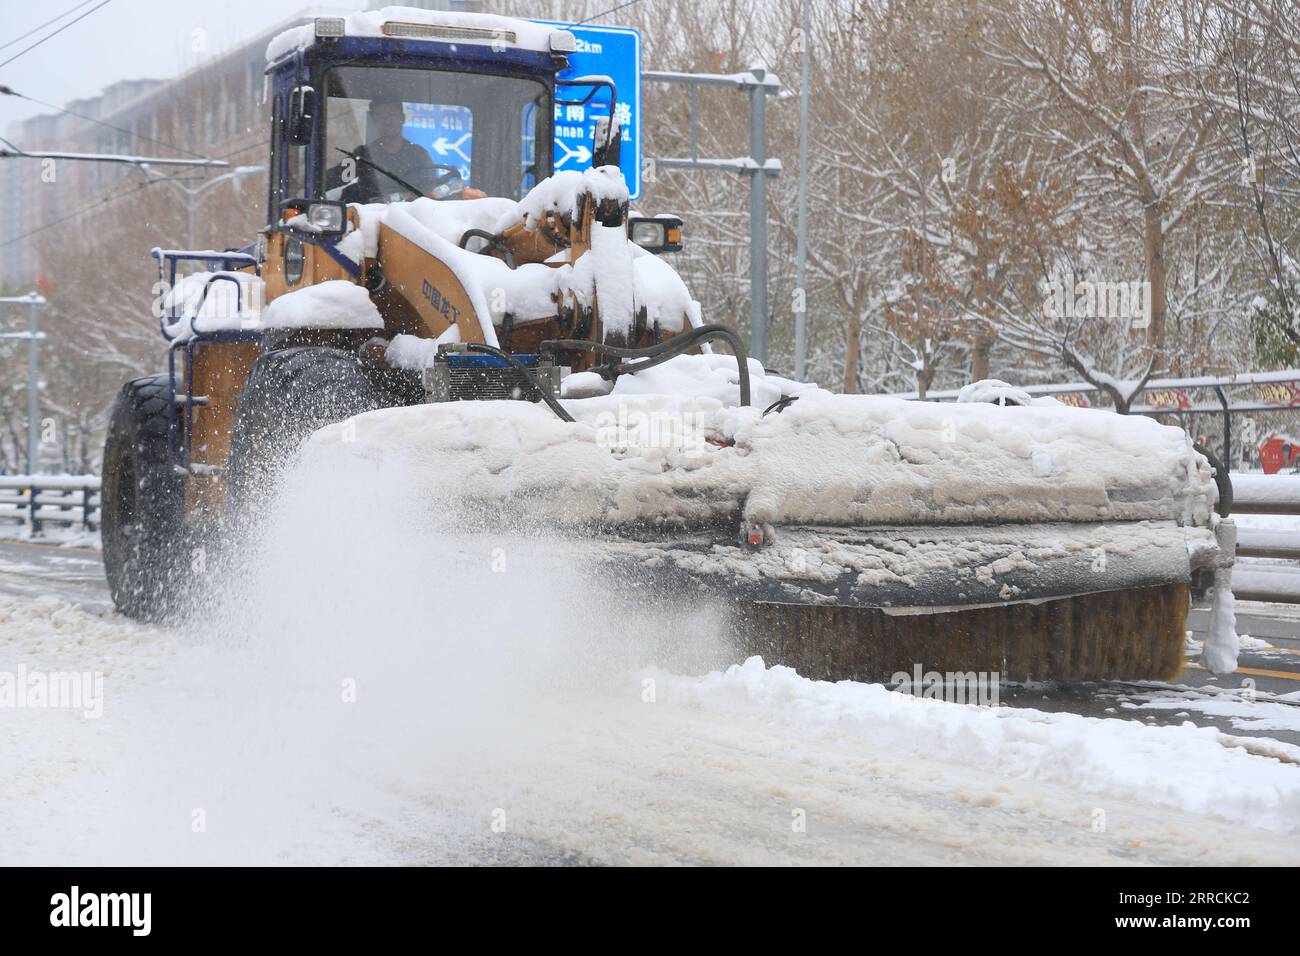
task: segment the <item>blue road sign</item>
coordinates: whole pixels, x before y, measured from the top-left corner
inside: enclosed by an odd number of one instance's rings
[[[402,135],[409,141],[425,148],[435,162],[456,166],[460,171],[463,182],[470,185],[472,130],[472,113],[468,108],[456,105],[405,103],[407,116]]]
[[[568,29],[576,38],[576,52],[569,54],[569,67],[559,75],[559,79],[574,79],[585,76],[607,76],[614,82],[617,93],[616,114],[622,125],[621,168],[633,200],[640,195],[641,149],[640,143],[641,87],[641,52],[640,35],[636,30],[621,27],[577,26],[549,21],[539,21]],[[556,104],[554,126],[555,141],[554,166],[556,171],[585,169],[591,165],[594,129],[597,119],[610,115],[610,93],[602,86],[587,103]],[[557,90],[557,100],[581,101],[592,91],[591,87],[566,87]]]

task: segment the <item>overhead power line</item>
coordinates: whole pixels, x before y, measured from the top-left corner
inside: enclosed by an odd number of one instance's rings
[[[93,0],[85,0],[70,9],[26,32],[0,45],[0,50],[8,47],[24,39],[95,1]]]
[[[101,0],[101,2],[72,20],[64,24],[49,34],[27,47],[8,59],[0,63],[0,69],[39,46],[109,3],[112,0]]]
[[[155,144],[199,159],[208,158],[175,144],[142,134],[129,129],[112,124],[81,113],[51,104],[15,90],[8,86],[0,85],[0,95],[10,95],[105,128],[128,135],[139,140]]]
[[[570,25],[576,26],[591,22],[592,21],[598,19],[641,1],[639,0],[625,0],[627,1],[603,12],[576,22]]]
[[[171,176],[148,179],[128,189],[112,193],[82,207],[64,216],[4,241],[0,243],[0,248],[3,248],[77,218],[87,213],[132,195],[149,186],[167,179],[176,179],[185,174],[181,172]],[[224,159],[239,153],[262,148],[268,145],[270,141],[265,141],[238,148],[216,158]]]

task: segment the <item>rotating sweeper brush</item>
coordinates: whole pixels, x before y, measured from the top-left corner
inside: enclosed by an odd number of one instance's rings
[[[927,669],[997,671],[1010,678],[1168,677],[1179,667],[1189,592],[1232,561],[1217,539],[1213,470],[1177,427],[1025,398],[940,405],[837,394],[775,376],[747,358],[735,333],[708,323],[678,275],[658,254],[682,248],[681,220],[633,215],[619,164],[618,124],[596,124],[592,169],[553,172],[547,143],[557,104],[618,96],[607,77],[562,78],[574,37],[552,26],[506,18],[391,8],[312,23],[277,37],[268,50],[273,112],[269,222],[257,244],[224,253],[154,250],[166,287],[161,328],[169,346],[167,373],[129,383],[119,396],[105,452],[104,552],[112,594],[123,612],[158,619],[176,614],[193,576],[181,541],[224,537],[232,524],[255,522],[279,473],[302,449],[409,465],[411,496],[490,517],[493,525],[581,541],[607,587],[665,602],[705,602],[727,608],[742,647],[815,676],[877,678],[921,664]],[[477,146],[463,167],[434,163],[388,127],[427,108],[468,110]],[[967,398],[1000,397],[982,386]]]
[[[1051,403],[1019,408],[976,403],[939,406],[890,399],[840,396],[778,378],[749,363],[753,405],[739,405],[740,376],[731,355],[682,355],[644,372],[620,375],[606,394],[558,398],[563,420],[539,402],[462,401],[371,413],[353,427],[324,428],[310,442],[322,461],[393,459],[411,476],[411,494],[430,501],[454,487],[460,514],[487,516],[487,525],[576,541],[602,570],[592,587],[657,603],[714,605],[729,609],[741,654],[756,653],[815,677],[882,679],[920,663],[927,669],[996,672],[1010,680],[1171,677],[1181,666],[1190,588],[1205,583],[1226,554],[1215,539],[1212,471],[1179,428]],[[497,389],[530,389],[529,377],[503,362]],[[559,394],[593,391],[596,372],[569,374]]]

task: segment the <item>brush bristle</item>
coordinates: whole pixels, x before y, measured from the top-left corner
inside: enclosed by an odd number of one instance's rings
[[[748,603],[739,608],[739,635],[745,654],[760,654],[768,664],[789,665],[804,676],[817,679],[887,680],[897,672],[911,673],[917,663],[927,670],[998,672],[1003,680],[1169,679],[1182,669],[1188,599],[1187,585],[1174,585],[1087,594],[1032,604],[1026,603],[925,614],[891,615],[880,609]]]

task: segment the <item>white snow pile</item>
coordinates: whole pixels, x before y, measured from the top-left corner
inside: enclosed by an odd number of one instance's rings
[[[705,622],[608,616],[576,629],[562,611],[586,569],[578,565],[557,580],[554,566],[511,548],[511,587],[503,589],[482,548],[459,549],[413,533],[414,555],[391,537],[335,536],[312,494],[302,540],[282,541],[261,591],[228,596],[239,613],[184,636],[80,611],[56,600],[0,600],[0,669],[92,670],[103,675],[101,716],[88,720],[77,708],[0,710],[0,863],[102,865],[351,865],[557,861],[569,850],[595,862],[948,862],[965,857],[982,862],[1294,863],[1296,843],[1264,828],[1295,827],[1297,767],[1218,748],[1214,735],[1020,711],[1013,713],[902,698],[869,685],[819,684],[779,673],[677,677],[644,670],[647,660],[678,674],[708,674],[711,667],[671,661],[653,641],[709,628]],[[807,808],[812,844],[789,840],[790,806]],[[440,568],[439,585],[463,599],[429,603],[428,567]],[[1258,739],[1251,745],[1286,760],[1296,748]],[[1088,827],[1096,806],[1110,815],[1109,835]],[[1212,819],[1162,809],[1197,806],[1198,792]],[[357,546],[406,561],[356,560]],[[508,814],[508,833],[495,830],[495,807]],[[656,702],[644,699],[648,675],[656,677]]]
[[[683,677],[651,671],[661,698],[708,713],[760,720],[811,739],[846,736],[867,741],[888,740],[892,748],[914,753],[917,759],[940,766],[959,765],[1018,780],[1031,779],[1277,830],[1300,830],[1300,769],[1290,763],[1254,756],[1227,741],[1214,728],[1199,728],[1188,722],[1176,727],[1153,727],[1130,721],[1006,708],[974,707],[891,692],[882,686],[845,681],[836,683],[807,680],[786,667],[765,667],[761,658],[753,657],[742,664],[702,677]],[[1272,742],[1271,746],[1297,760],[1300,749]]]
[[[737,408],[737,365],[729,355],[681,356],[639,376],[621,376],[610,395],[563,401],[576,423],[562,423],[544,404],[463,402],[380,410],[355,419],[355,428],[336,425],[317,432],[307,447],[328,468],[332,459],[405,460],[416,487],[436,500],[454,487],[505,509],[517,505],[540,520],[616,525],[649,520],[675,525],[740,516],[751,522],[865,525],[1028,522],[1161,521],[1206,525],[1215,491],[1209,469],[1182,430],[1140,417],[1055,405],[1020,408],[977,403],[931,404],[880,397],[842,396],[766,374],[751,362],[752,407]],[[781,411],[763,415],[762,410],[784,395],[798,399]]]
[[[519,49],[550,52],[552,35],[564,32],[559,28],[526,20],[493,15],[446,11],[433,11],[411,7],[389,6],[377,10],[351,13],[343,17],[345,36],[379,38],[384,36],[383,27],[386,22],[395,22],[452,27],[466,27],[486,31],[481,37],[461,36],[454,39],[457,44],[496,46],[504,45]],[[309,23],[278,33],[269,43],[266,52],[267,63],[272,63],[291,52],[309,49],[316,41],[314,24]],[[420,43],[419,38],[405,38],[405,43]]]
[[[361,230],[350,232],[338,247],[346,251],[354,262],[360,263],[363,258],[376,258],[379,247],[379,229],[390,207],[401,207],[427,229],[452,244],[458,244],[464,233],[473,228],[493,233],[497,222],[510,213],[518,205],[512,200],[496,197],[490,197],[457,201],[439,201],[421,197],[409,202],[350,204],[357,211],[361,226]],[[482,240],[472,240],[471,248],[478,248]],[[356,237],[360,239],[359,249],[356,245]]]
[[[550,213],[574,219],[579,215],[579,197],[586,192],[595,201],[611,200],[618,203],[628,203],[627,187],[617,166],[607,166],[580,170],[560,171],[539,183],[518,203],[516,209],[502,216],[497,223],[494,231],[499,232],[521,223],[531,229],[537,228]]]
[[[1029,406],[1033,400],[1027,392],[1000,380],[986,379],[968,384],[960,389],[956,401],[961,403],[976,402],[983,402],[1001,405]]]
[[[345,280],[330,280],[286,293],[274,299],[266,309],[263,316],[262,327],[268,329],[328,328],[333,329],[384,329],[384,323],[365,288]]]
[[[1169,690],[1153,692],[1136,702],[1126,701],[1120,705],[1126,709],[1171,711],[1178,713],[1194,713],[1228,720],[1234,729],[1256,733],[1281,732],[1300,733],[1300,692],[1274,697],[1261,695],[1253,699],[1242,699],[1235,691],[1218,691],[1212,686],[1194,691]]]
[[[414,371],[421,371],[433,365],[437,355],[439,340],[405,334],[397,334],[389,341],[385,351],[385,359],[389,365],[395,368]]]

